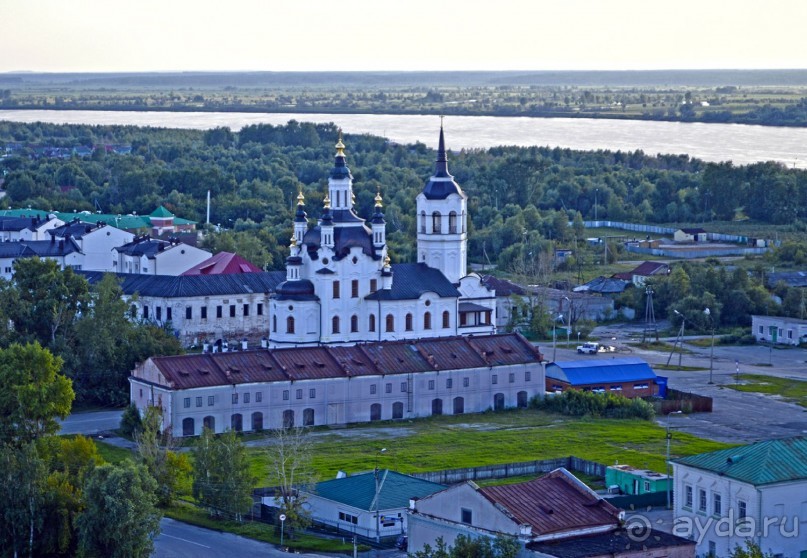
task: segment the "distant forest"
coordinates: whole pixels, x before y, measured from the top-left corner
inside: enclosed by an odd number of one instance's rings
[[[738,123],[778,126],[807,126],[807,70],[679,70],[675,71],[567,72],[294,72],[51,74],[19,73],[0,74],[0,109],[117,110],[146,111],[302,112],[396,114],[429,114],[631,119],[717,123]]]
[[[305,192],[307,213],[312,223],[320,213],[338,132],[334,125],[317,125],[292,121],[283,126],[253,125],[236,132],[223,128],[204,131],[102,126],[0,123],[0,157],[12,143],[15,150],[0,160],[6,207],[32,207],[49,210],[147,214],[162,204],[178,216],[204,222],[207,191],[212,194],[211,222],[225,232],[207,236],[210,249],[236,250],[263,267],[282,270],[291,233],[292,215],[298,190]],[[807,230],[807,172],[770,162],[738,167],[730,163],[708,163],[685,156],[649,156],[641,152],[600,151],[586,152],[544,147],[500,147],[451,153],[449,167],[469,197],[470,261],[495,263],[507,270],[526,255],[549,251],[552,246],[572,246],[584,237],[582,219],[605,219],[655,223],[694,223],[743,219],[775,225],[800,236]],[[347,159],[355,179],[356,211],[362,218],[371,215],[377,190],[383,197],[392,256],[395,261],[415,261],[415,197],[433,171],[435,153],[423,144],[395,145],[378,136],[345,135]],[[90,156],[65,159],[37,157],[34,146],[98,146],[106,144],[131,145],[132,154],[116,154],[97,148]]]

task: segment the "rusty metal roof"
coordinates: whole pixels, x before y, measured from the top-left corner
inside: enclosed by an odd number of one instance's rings
[[[508,335],[470,337],[466,338],[468,343],[476,349],[478,353],[484,357],[488,365],[502,365],[517,364],[529,361],[530,358],[544,361],[543,356],[537,347],[528,341],[519,333]]]
[[[537,536],[556,533],[577,529],[611,525],[617,527],[619,523],[619,510],[608,502],[600,498],[565,469],[559,468],[540,478],[523,483],[480,488],[479,492],[492,503],[496,504],[520,524],[532,525],[532,535]]]
[[[540,363],[542,357],[535,347],[518,333],[474,337],[451,337],[420,340],[388,341],[347,346],[268,349],[160,357],[153,357],[149,360],[165,378],[167,388],[182,389],[260,382],[294,381],[327,378],[414,373],[435,370],[456,370],[508,364]],[[137,378],[144,363],[133,371],[133,377]]]

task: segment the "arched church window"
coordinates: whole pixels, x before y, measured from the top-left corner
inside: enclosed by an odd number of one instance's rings
[[[444,311],[442,315],[442,327],[445,328],[449,328],[450,326],[450,315],[448,311]]]
[[[289,334],[294,334],[295,332],[295,320],[293,316],[288,316],[286,322],[286,333]]]
[[[435,211],[432,215],[432,232],[435,234],[439,234],[442,232],[441,221],[441,217],[440,213]]]
[[[394,332],[394,317],[391,313],[386,316],[386,331],[389,332]]]
[[[424,315],[423,320],[423,326],[425,330],[430,330],[431,328],[431,313],[427,311]]]
[[[452,234],[456,234],[457,232],[457,213],[453,211],[452,210],[449,214],[449,233]]]
[[[425,211],[421,211],[421,233],[426,233],[426,215]]]
[[[368,323],[368,330],[371,332],[375,332],[376,327],[375,325],[375,321],[376,319],[374,314],[370,314],[369,316]]]
[[[411,313],[407,313],[405,319],[405,330],[408,331],[412,331],[413,329],[413,317]]]
[[[332,333],[336,334],[340,333],[340,321],[338,316],[334,316],[332,319]]]
[[[351,318],[350,324],[350,329],[352,333],[354,333],[358,332],[358,316],[356,315],[352,315]]]
[[[277,331],[277,317],[275,314],[273,317],[273,332],[276,333]]]

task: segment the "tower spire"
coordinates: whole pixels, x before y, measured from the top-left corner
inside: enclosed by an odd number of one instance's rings
[[[437,156],[435,168],[435,177],[446,177],[451,176],[448,171],[447,164],[447,159],[444,136],[443,123],[443,116],[440,116],[441,121]]]

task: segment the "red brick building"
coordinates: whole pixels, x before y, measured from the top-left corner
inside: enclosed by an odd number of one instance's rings
[[[571,388],[598,393],[613,393],[629,397],[639,397],[660,395],[659,384],[664,385],[645,361],[635,357],[626,358],[590,359],[549,363],[546,367],[546,392],[561,392]]]

